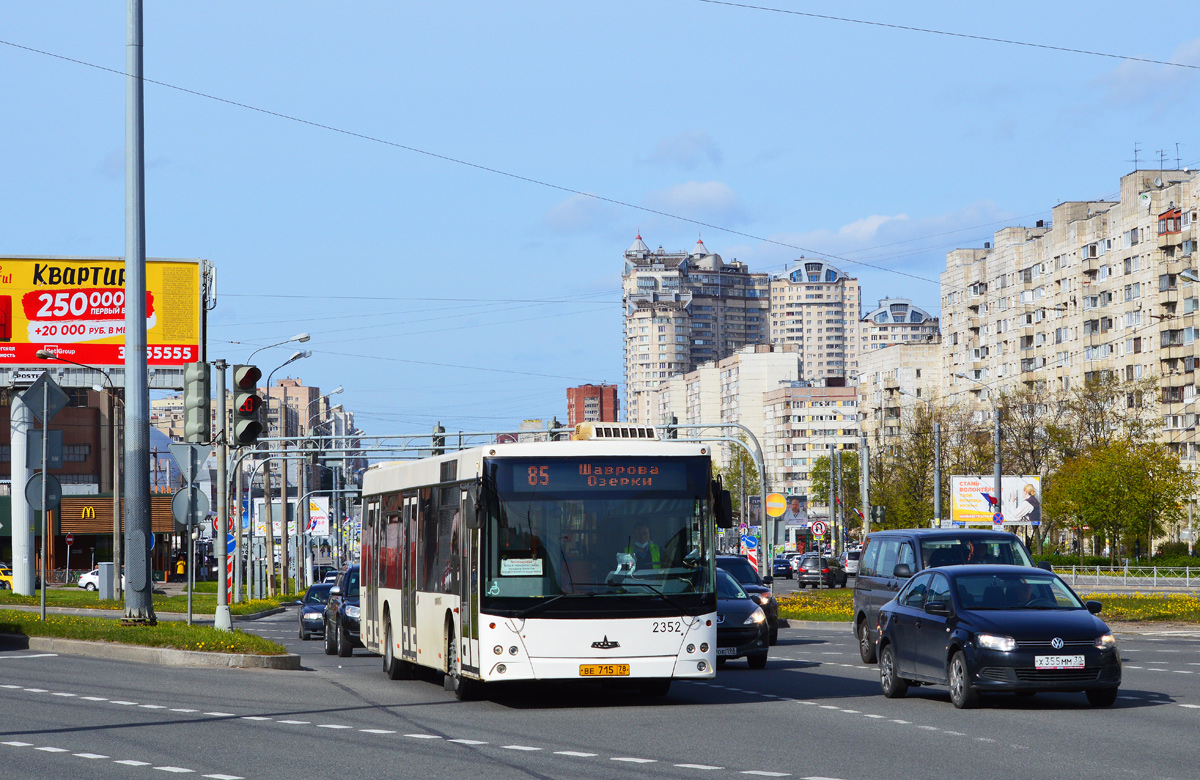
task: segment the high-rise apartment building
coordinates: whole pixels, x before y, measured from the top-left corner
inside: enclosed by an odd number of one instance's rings
[[[657,424],[647,394],[670,376],[690,371],[703,362],[720,360],[747,344],[768,344],[769,282],[767,274],[751,274],[746,265],[735,260],[727,264],[698,240],[691,252],[651,251],[639,236],[624,254],[623,290],[626,415],[630,422]]]
[[[863,433],[872,447],[902,446],[901,433],[911,424],[913,411],[930,402],[936,402],[941,394],[941,340],[935,337],[934,341],[897,343],[886,347],[866,351],[860,358],[859,410]]]
[[[1196,407],[1188,406],[1195,396],[1195,345],[1200,294],[1195,275],[1197,260],[1197,217],[1200,210],[1200,178],[1195,171],[1137,171],[1121,178],[1119,201],[1069,201],[1054,207],[1050,224],[1040,221],[1033,227],[1007,227],[995,233],[994,247],[950,251],[942,278],[943,379],[947,392],[969,389],[972,384],[955,376],[961,373],[1003,389],[1022,383],[1034,388],[1073,388],[1092,376],[1118,376],[1131,380],[1152,378],[1157,382],[1164,429],[1161,437],[1189,461],[1195,459]]]
[[[582,422],[616,422],[619,418],[619,401],[617,397],[617,386],[605,384],[598,385],[586,384],[580,386],[567,388],[568,424],[572,427]]]
[[[764,438],[763,443],[769,487],[774,492],[807,497],[806,504],[827,504],[827,498],[811,496],[811,469],[816,459],[829,454],[830,444],[841,450],[854,450],[858,448],[860,433],[857,387],[826,386],[822,387],[796,382],[769,392],[763,396]]]
[[[928,343],[935,341],[939,332],[939,320],[924,310],[917,307],[908,299],[886,298],[880,300],[876,309],[866,314],[860,322],[861,355],[893,344]]]
[[[770,337],[772,344],[795,344],[801,353],[802,377],[811,383],[831,386],[853,384],[858,376],[860,297],[858,281],[824,261],[801,258],[792,269],[771,278]]]

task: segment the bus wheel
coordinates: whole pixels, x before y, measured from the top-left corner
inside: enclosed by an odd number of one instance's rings
[[[463,677],[461,666],[461,655],[458,650],[454,632],[452,628],[447,629],[447,645],[446,650],[448,687],[452,689],[456,698],[461,701],[471,700],[477,698],[479,682],[474,680]]]
[[[386,626],[383,659],[383,670],[390,680],[412,679],[412,671],[410,666],[407,662],[395,657],[390,615],[385,615]]]

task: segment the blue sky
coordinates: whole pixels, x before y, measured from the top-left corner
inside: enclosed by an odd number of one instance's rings
[[[314,356],[292,367],[307,383],[347,389],[341,399],[370,433],[422,431],[439,419],[451,430],[493,430],[527,417],[565,416],[566,385],[621,380],[620,255],[639,230],[651,247],[689,249],[700,231],[709,250],[776,272],[801,253],[761,238],[828,253],[863,281],[865,302],[897,294],[937,311],[937,280],[948,248],[980,245],[1002,224],[1033,224],[1061,200],[1113,197],[1139,143],[1144,168],[1165,149],[1169,163],[1200,164],[1195,126],[1197,71],[679,0],[484,3],[150,2],[145,11],[145,77],[387,142],[355,137],[155,85],[146,87],[147,241],[151,256],[206,257],[220,267],[219,304],[210,322],[210,356],[240,362],[254,347],[309,330]],[[0,91],[5,143],[0,146],[0,254],[119,255],[123,253],[124,84],[121,76],[0,44]],[[1200,65],[1200,42],[1181,10],[1178,24],[1129,3],[1064,4],[862,3],[763,1],[775,7]],[[124,2],[42,2],[0,5],[0,40],[123,71]],[[750,234],[752,238],[624,207],[424,155],[397,144]],[[288,357],[282,347],[263,360],[264,373]],[[857,266],[853,259],[911,275]]]

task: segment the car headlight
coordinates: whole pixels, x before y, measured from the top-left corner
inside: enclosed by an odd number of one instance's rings
[[[753,595],[753,597],[759,604],[764,606],[770,603],[770,595],[767,593],[758,593]]]
[[[351,618],[358,619],[360,615],[360,608],[354,605],[346,606],[346,615]]]
[[[1006,652],[1014,651],[1016,647],[1016,641],[1011,637],[981,633],[976,635],[976,639],[978,644],[981,648]]]
[[[744,625],[748,625],[759,624],[765,621],[766,617],[764,612],[761,608],[757,608],[744,620]]]
[[[1115,638],[1111,632],[1100,636],[1095,641],[1095,646],[1099,649],[1113,649],[1116,645]]]
[[[322,619],[323,615],[315,612],[311,612],[306,614],[303,616],[305,620],[317,621]]]

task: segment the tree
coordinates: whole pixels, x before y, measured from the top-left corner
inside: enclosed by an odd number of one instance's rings
[[[1068,520],[1075,526],[1088,526],[1109,539],[1111,555],[1115,559],[1117,541],[1139,546],[1144,535],[1146,542],[1145,551],[1149,552],[1152,539],[1163,532],[1164,524],[1180,517],[1185,502],[1198,490],[1197,474],[1183,468],[1178,459],[1165,445],[1154,443],[1137,444],[1125,439],[1119,439],[1103,446],[1093,447],[1064,463],[1053,476],[1053,489],[1045,492],[1044,513]]]
[[[859,527],[859,517],[852,509],[859,507],[861,502],[859,457],[857,452],[844,449],[841,453],[841,475],[844,506],[842,506],[847,528]],[[810,471],[810,490],[809,501],[810,505],[827,505],[829,501],[830,481],[831,472],[829,462],[829,455],[814,458]]]
[[[717,475],[721,478],[724,489],[730,492],[735,517],[741,516],[742,508],[742,498],[743,492],[747,497],[761,495],[761,479],[753,458],[741,446],[733,445],[730,449],[730,461],[728,466],[715,469]],[[739,437],[744,441],[744,437]]]

